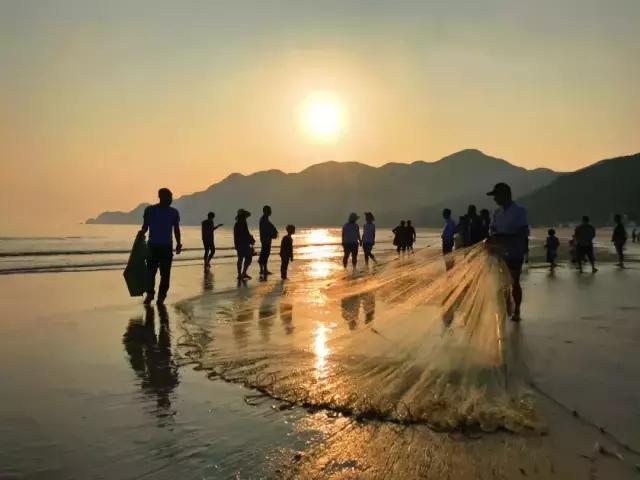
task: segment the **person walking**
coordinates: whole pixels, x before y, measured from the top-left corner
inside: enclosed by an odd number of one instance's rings
[[[583,272],[583,264],[586,257],[589,261],[592,269],[592,273],[596,273],[598,270],[595,266],[595,261],[593,241],[596,235],[596,229],[590,224],[590,220],[588,216],[582,216],[582,223],[575,228],[574,233],[576,241],[576,254],[579,271]]]
[[[499,183],[486,195],[493,196],[498,207],[494,213],[491,229],[491,236],[487,239],[487,243],[491,250],[500,256],[504,261],[509,271],[511,279],[511,291],[513,300],[515,304],[512,317],[512,321],[521,321],[520,313],[523,294],[520,279],[526,248],[526,238],[529,230],[526,210],[513,201],[511,187],[505,183]]]
[[[210,264],[215,254],[215,247],[214,232],[223,225],[222,224],[214,225],[215,212],[209,212],[206,219],[201,222],[201,235],[204,251],[204,270],[207,271],[210,269]]]
[[[618,258],[618,266],[624,269],[624,250],[627,239],[627,232],[624,224],[622,220],[622,217],[619,213],[614,216],[615,227],[612,233],[612,238]]]
[[[557,255],[560,243],[558,238],[556,236],[556,231],[553,229],[548,229],[548,236],[545,243],[544,248],[546,251],[546,260],[550,265],[551,271],[555,271]]]
[[[398,255],[402,252],[406,251],[406,236],[407,238],[405,221],[401,220],[400,224],[393,229],[392,232],[394,235],[393,245],[396,246]]]
[[[252,279],[247,273],[249,267],[252,262],[253,252],[253,248],[255,244],[255,240],[248,229],[247,218],[252,214],[243,208],[239,209],[235,218],[236,222],[234,226],[234,247],[237,253],[237,279],[240,281]]]
[[[173,255],[173,236],[175,236],[176,243],[175,254],[180,254],[182,250],[180,226],[180,218],[178,210],[171,206],[173,199],[172,192],[167,188],[161,188],[158,192],[159,203],[145,208],[143,215],[143,224],[139,234],[144,236],[148,230],[149,234],[148,242],[149,256],[147,263],[149,277],[148,290],[143,304],[148,305],[153,301],[155,294],[155,278],[159,269],[160,272],[160,281],[157,301],[157,305],[163,305],[170,286],[170,277]]]
[[[344,268],[347,268],[348,261],[350,256],[354,270],[357,264],[358,247],[361,243],[360,229],[358,224],[356,223],[359,217],[356,213],[352,213],[349,215],[348,222],[342,227],[342,243],[344,251],[343,262]]]
[[[278,237],[278,232],[274,225],[271,222],[269,218],[272,214],[272,208],[268,205],[263,206],[263,214],[259,222],[259,233],[261,245],[260,255],[258,261],[260,268],[260,278],[264,279],[271,274],[267,267],[268,260],[271,252],[272,241]]]
[[[413,254],[414,249],[414,245],[417,239],[416,231],[412,224],[412,220],[407,220],[406,231],[406,238],[407,250]]]
[[[365,223],[363,227],[362,244],[363,249],[364,253],[365,265],[369,266],[369,258],[375,263],[377,263],[376,259],[372,251],[375,244],[376,228],[374,223],[375,219],[374,215],[370,212],[365,212]]]

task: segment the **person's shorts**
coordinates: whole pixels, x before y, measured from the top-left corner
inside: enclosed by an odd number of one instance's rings
[[[547,252],[546,257],[546,262],[548,263],[554,263],[557,257],[557,253],[553,252]]]
[[[351,254],[354,258],[357,257],[358,253],[358,244],[356,243],[351,243],[347,244],[343,245],[345,255]]]
[[[578,260],[584,260],[585,257],[591,260],[592,259],[594,258],[594,252],[593,245],[584,246],[578,245],[576,249],[576,252]]]
[[[443,240],[442,244],[442,248],[443,254],[447,254],[453,252],[454,242],[453,240]]]
[[[207,250],[215,251],[215,247],[213,243],[211,243],[205,242],[207,243],[203,243],[203,247],[206,251]]]

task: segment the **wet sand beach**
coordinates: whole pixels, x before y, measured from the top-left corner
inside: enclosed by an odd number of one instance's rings
[[[292,302],[283,302],[296,287],[295,276],[314,276],[324,289],[351,280],[345,277],[336,257],[323,253],[294,262],[291,272],[293,281],[283,287],[279,279],[236,285],[233,262],[221,262],[209,277],[196,265],[174,267],[169,306],[144,308],[138,299],[126,298],[120,270],[0,276],[1,333],[0,478],[418,478],[485,479],[541,478],[636,478],[640,446],[640,392],[634,383],[640,371],[637,353],[640,337],[637,321],[640,302],[636,294],[640,265],[631,259],[626,270],[618,270],[608,259],[597,275],[580,274],[563,263],[552,277],[534,256],[523,276],[525,295],[522,324],[507,324],[506,339],[515,358],[514,371],[531,390],[537,411],[546,425],[544,432],[530,431],[485,433],[476,429],[437,431],[425,425],[355,417],[323,408],[299,407],[243,386],[220,378],[206,356],[194,355],[194,341],[201,343],[202,351],[224,353],[228,344],[252,353],[261,345],[280,345],[312,328],[308,321],[334,323],[342,335],[360,334],[385,319],[385,300],[345,296],[334,310],[327,306],[325,319],[306,313],[291,293]],[[229,312],[231,321],[212,316],[215,325],[198,338],[193,318],[204,319],[207,307],[212,312]],[[593,451],[596,441],[606,453]],[[629,253],[637,256],[636,245],[630,245]],[[252,316],[238,319],[237,312]]]

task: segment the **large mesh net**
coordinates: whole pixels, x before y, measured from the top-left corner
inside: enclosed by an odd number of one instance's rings
[[[479,245],[443,258],[437,251],[423,250],[404,259],[390,260],[369,272],[354,276],[340,269],[328,268],[324,275],[317,275],[313,265],[303,268],[297,281],[268,283],[211,293],[182,302],[178,307],[183,314],[187,355],[211,376],[243,384],[278,399],[311,408],[322,408],[363,418],[373,418],[403,423],[425,423],[438,430],[476,428],[486,431],[505,429],[514,431],[543,429],[530,395],[515,371],[504,328],[509,299],[509,277],[503,263]]]

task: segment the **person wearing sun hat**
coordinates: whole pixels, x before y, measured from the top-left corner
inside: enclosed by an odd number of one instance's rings
[[[237,253],[237,266],[238,280],[246,280],[251,279],[247,272],[252,261],[253,251],[253,247],[255,240],[248,229],[247,218],[252,214],[246,210],[242,208],[238,210],[236,217],[236,222],[234,226],[234,246]]]
[[[526,210],[513,201],[511,187],[505,183],[497,183],[487,195],[492,196],[498,207],[495,212],[491,226],[491,236],[487,239],[487,243],[493,252],[501,256],[505,262],[511,276],[512,290],[512,295],[515,305],[511,320],[520,321],[520,308],[522,300],[522,289],[520,283],[520,276],[526,252],[529,229]]]
[[[349,258],[351,255],[352,264],[355,270],[357,263],[358,248],[361,243],[360,229],[357,223],[359,218],[357,214],[352,212],[348,218],[348,222],[342,227],[342,243],[344,251],[343,264],[344,268],[347,268]]]

